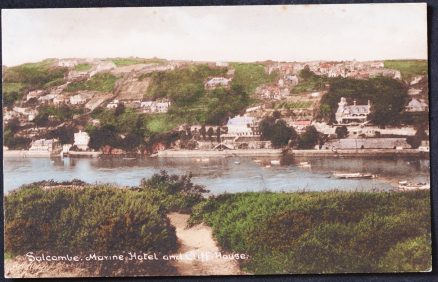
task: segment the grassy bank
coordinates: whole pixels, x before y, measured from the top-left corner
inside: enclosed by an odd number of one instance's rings
[[[431,227],[429,191],[416,191],[407,193],[312,192],[308,193],[247,193],[223,195],[211,198],[195,207],[191,219],[192,223],[203,221],[214,228],[214,234],[220,245],[228,251],[249,253],[251,259],[242,264],[244,271],[260,274],[279,273],[319,273],[364,272],[425,271],[431,268],[431,241],[430,237]]]

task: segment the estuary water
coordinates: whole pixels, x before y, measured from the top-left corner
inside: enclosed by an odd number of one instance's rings
[[[320,158],[299,158],[283,157],[279,166],[270,163],[274,158],[227,157],[229,158],[137,158],[133,159],[125,158],[4,158],[4,194],[22,185],[43,180],[50,180],[63,181],[75,179],[79,179],[89,183],[112,183],[125,186],[135,186],[139,184],[142,178],[148,178],[161,170],[165,170],[171,173],[181,174],[191,172],[193,176],[192,181],[197,184],[205,185],[211,194],[232,193],[252,191],[266,191],[281,192],[342,190],[355,191],[382,191],[394,189],[395,183],[404,180],[415,182],[429,182],[429,160],[412,158],[365,158],[361,157],[343,158],[328,157]],[[350,180],[338,179],[332,176],[333,172],[356,172],[377,174],[377,178],[371,179]],[[308,162],[311,167],[300,167],[300,162]]]

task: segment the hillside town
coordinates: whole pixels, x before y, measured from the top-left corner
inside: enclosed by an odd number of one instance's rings
[[[58,69],[64,71],[56,83],[25,87],[15,92],[6,93],[11,86],[21,84],[15,76],[17,67],[3,67],[3,119],[6,131],[4,152],[12,154],[78,155],[121,154],[136,153],[150,155],[162,150],[250,150],[280,148],[293,150],[307,149],[337,152],[344,150],[414,150],[428,152],[428,101],[427,74],[415,74],[404,77],[400,70],[386,67],[384,61],[304,62],[258,62],[256,66],[262,66],[262,75],[273,79],[255,85],[240,109],[228,112],[220,121],[210,123],[185,120],[166,130],[155,130],[154,125],[171,126],[169,122],[159,120],[180,115],[179,111],[190,112],[189,108],[182,109],[182,99],[178,100],[178,90],[174,93],[150,92],[160,86],[153,83],[162,76],[189,69],[194,66],[204,67],[215,75],[207,75],[201,82],[202,88],[187,86],[193,95],[213,95],[217,93],[239,91],[234,83],[243,73],[232,64],[225,62],[172,61],[156,59],[121,64],[109,59],[54,59],[49,62],[49,69]],[[380,93],[366,93],[362,96],[341,96],[334,88],[337,82],[351,79],[357,81],[369,81],[373,79],[383,79],[400,84],[406,94],[405,101],[397,115],[404,117],[402,121],[391,124],[379,123],[374,112],[380,101],[369,98]],[[116,132],[120,145],[96,141],[96,132],[108,125],[109,115],[113,114],[114,124],[125,116],[137,116],[137,124],[130,127],[140,127],[147,123],[146,130],[148,134],[133,134],[130,130]],[[289,130],[286,137],[280,136],[280,142],[270,135],[268,123],[273,128],[283,126]],[[10,101],[5,99],[7,94],[16,97]],[[332,113],[324,112],[324,105],[331,109]],[[104,79],[102,86],[94,87]]]

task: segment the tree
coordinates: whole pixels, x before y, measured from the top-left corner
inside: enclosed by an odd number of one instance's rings
[[[318,142],[318,136],[319,136],[318,132],[314,126],[308,126],[302,134],[300,135],[298,143],[298,148],[301,149],[313,149]]]
[[[210,141],[212,141],[212,136],[214,135],[214,131],[212,127],[210,127],[207,132],[207,134],[209,138]]]
[[[125,107],[123,103],[119,103],[116,108],[114,114],[116,117],[124,113],[125,111]]]
[[[17,117],[13,117],[15,118],[10,119],[7,123],[5,127],[5,130],[10,130],[14,135],[20,128],[20,122],[18,118]]]
[[[49,138],[54,138],[59,139],[60,143],[63,144],[71,144],[75,141],[74,140],[75,127],[71,126],[62,126],[64,127],[57,128],[49,132],[48,137]]]
[[[347,137],[349,133],[349,132],[346,126],[340,126],[342,127],[337,127],[335,131],[336,134],[339,139],[342,139]]]
[[[89,132],[90,138],[89,147],[93,149],[97,150],[104,146],[105,145],[109,145],[113,147],[117,147],[120,146],[121,142],[120,138],[117,133],[115,127],[111,125],[104,125],[104,126],[97,128],[95,128]]]
[[[415,135],[407,137],[406,140],[407,143],[413,148],[417,148],[421,145],[421,141],[429,139],[428,138],[428,136],[426,132],[425,131],[424,126],[423,128],[422,126],[418,128],[415,134]]]
[[[139,146],[140,146],[143,140],[142,136],[138,135],[134,133],[128,133],[123,140],[123,148],[127,150],[133,150]]]
[[[206,130],[205,125],[202,125],[200,129],[200,133],[203,138],[204,142],[206,139]]]
[[[309,66],[307,65],[300,71],[299,75],[302,79],[307,80],[314,76],[315,74],[311,71]]]
[[[221,141],[221,128],[218,126],[216,130],[216,140],[219,144]]]
[[[298,135],[294,129],[287,126],[286,122],[283,120],[278,120],[275,124],[272,129],[272,134],[271,138],[272,146],[275,148],[280,148],[288,144],[291,139],[293,143],[294,143]]]
[[[273,117],[266,117],[260,122],[259,127],[261,134],[261,139],[264,140],[271,140],[271,139],[273,132],[273,128],[275,121]]]

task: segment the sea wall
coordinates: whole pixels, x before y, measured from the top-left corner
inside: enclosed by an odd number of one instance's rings
[[[283,154],[281,149],[253,149],[255,150],[247,149],[237,149],[235,150],[224,150],[220,151],[216,150],[163,150],[158,152],[157,155],[159,157],[226,157],[239,156],[258,157],[262,157],[267,156],[265,157],[275,156],[279,157]]]
[[[333,156],[355,156],[370,157],[393,156],[410,156],[425,157],[429,157],[429,153],[427,152],[420,151],[416,149],[405,149],[401,150],[393,149],[356,149],[352,150],[338,150],[334,151],[330,150],[289,150],[287,153],[294,156],[314,157]]]
[[[7,158],[8,157],[23,157],[21,158],[30,157],[47,157],[47,158],[51,156],[51,153],[47,151],[37,151],[19,150],[4,150],[3,153],[3,157]]]

